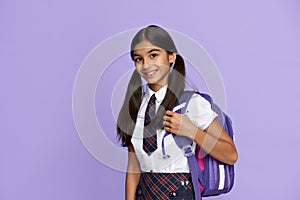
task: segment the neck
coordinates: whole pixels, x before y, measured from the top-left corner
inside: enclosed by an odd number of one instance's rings
[[[160,88],[164,87],[158,84],[149,84],[149,88],[155,92],[157,92]]]
[[[153,91],[156,92],[161,89],[161,88],[165,86],[166,85],[156,84],[148,84],[149,88]]]

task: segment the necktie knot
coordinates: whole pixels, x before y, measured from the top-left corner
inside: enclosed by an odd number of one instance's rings
[[[154,93],[150,98],[151,103],[152,102],[155,102],[156,98]]]
[[[155,109],[156,111],[155,107],[156,103],[155,104],[156,99],[155,94],[153,94],[150,99],[147,106],[145,113],[145,119],[144,124],[145,126],[149,124],[150,123],[152,118],[153,118],[155,114]]]

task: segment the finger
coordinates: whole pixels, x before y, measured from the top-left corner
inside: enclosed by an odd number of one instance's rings
[[[178,120],[181,116],[181,114],[174,112],[170,111],[167,111],[165,116],[166,116],[170,117],[174,119],[178,118]]]
[[[169,110],[167,110],[166,113],[167,116],[171,116],[171,117],[176,113]]]
[[[165,131],[172,132],[172,129],[169,127],[165,127],[167,126],[164,127]]]
[[[167,121],[163,121],[165,122],[163,123],[165,127],[173,128],[172,127],[172,123]]]
[[[163,118],[164,121],[169,121],[170,122],[172,118],[172,117],[165,115]]]
[[[172,133],[177,134],[177,130],[170,127],[165,127],[165,129],[164,127],[165,131],[171,132]]]
[[[172,117],[165,117],[164,122],[165,123],[166,121],[169,125],[174,127],[179,125],[180,122],[181,121],[176,118]]]
[[[170,122],[166,121],[163,122],[164,127],[170,128],[172,132],[180,130],[179,129],[179,127],[177,123]]]

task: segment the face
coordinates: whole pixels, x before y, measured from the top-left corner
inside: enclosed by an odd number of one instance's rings
[[[170,64],[174,62],[176,58],[176,53],[169,53],[165,50],[152,44],[148,40],[144,40],[137,44],[134,49],[133,54],[133,58],[137,71],[147,82],[150,88],[155,91],[159,90],[160,88],[164,86],[168,83]]]

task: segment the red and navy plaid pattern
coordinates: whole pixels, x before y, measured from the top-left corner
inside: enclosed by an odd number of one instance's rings
[[[150,99],[147,106],[145,113],[144,127],[143,146],[144,151],[149,155],[157,149],[157,138],[155,126],[154,128],[151,123],[150,123],[155,114],[155,103],[156,97],[155,99],[155,94],[153,94]]]
[[[139,191],[136,200],[158,200],[179,199],[177,198],[184,199],[194,199],[194,194],[191,176],[190,173],[141,173],[141,177],[139,185]],[[175,194],[173,193],[177,193],[176,197],[171,195]],[[189,191],[184,193],[182,190]]]

